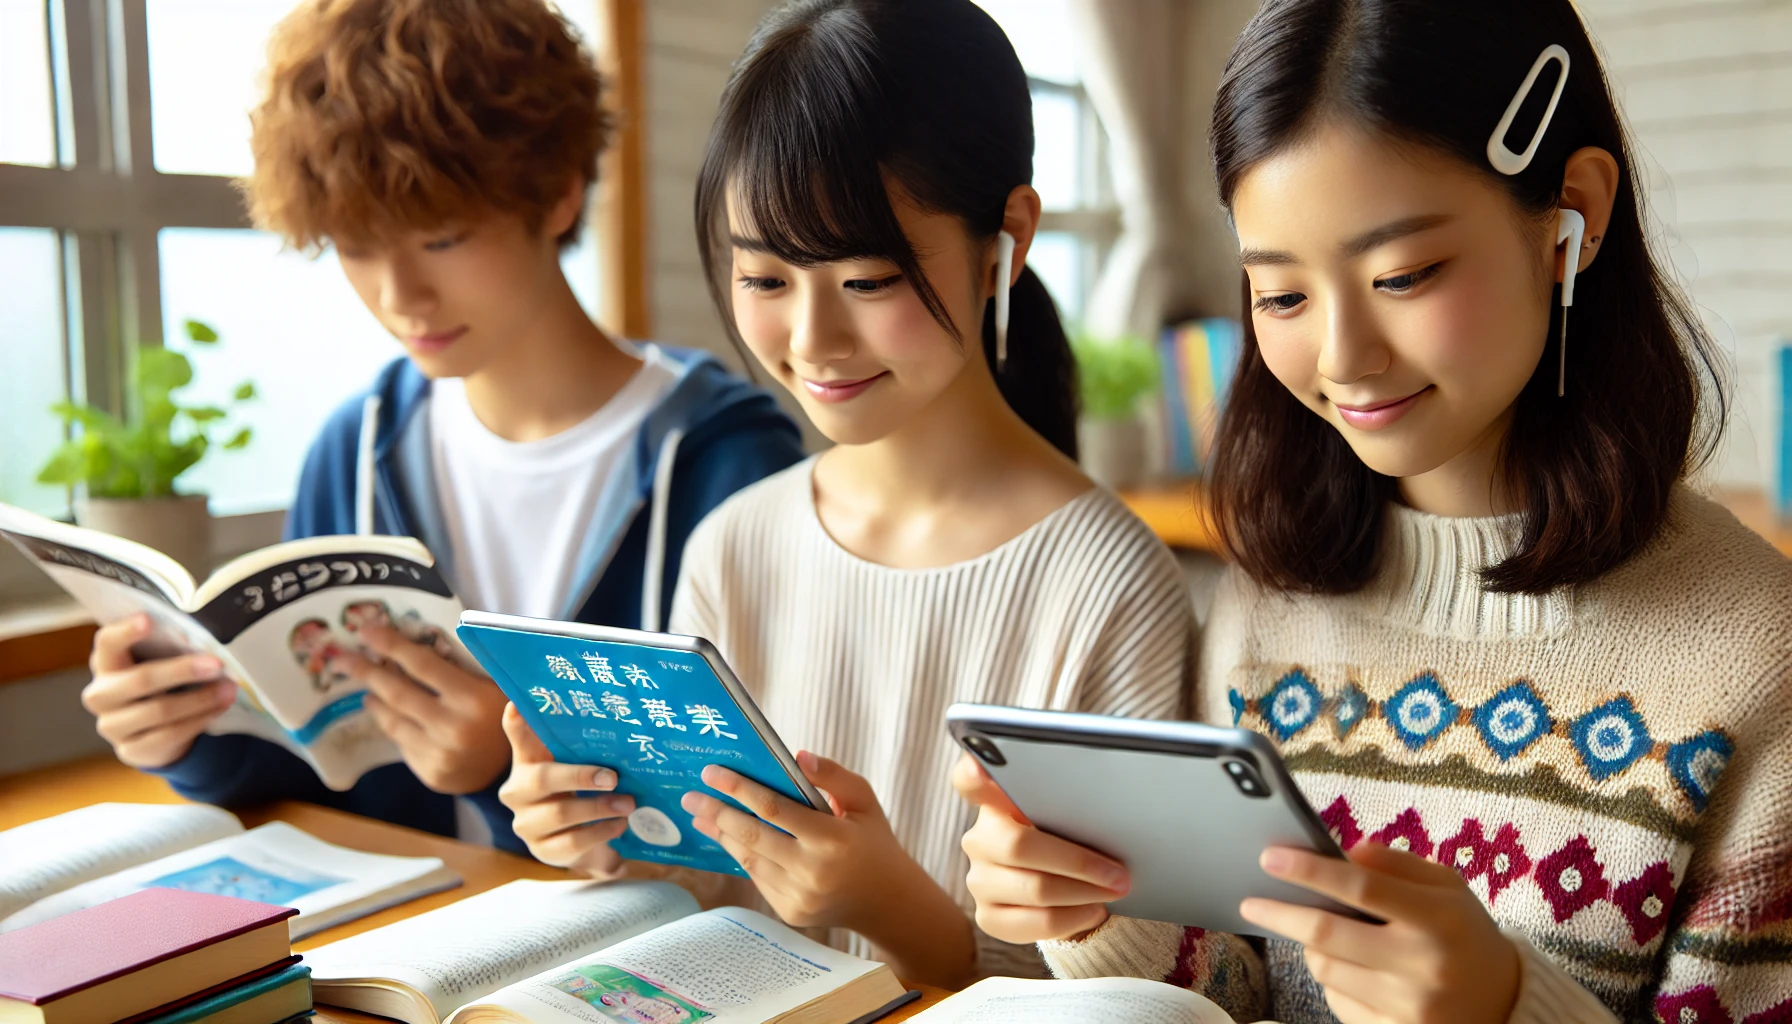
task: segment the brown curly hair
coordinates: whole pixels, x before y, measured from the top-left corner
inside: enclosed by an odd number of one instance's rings
[[[431,230],[449,221],[491,213],[519,216],[535,231],[574,179],[592,183],[613,122],[600,103],[602,80],[591,58],[562,17],[542,0],[307,0],[281,22],[271,38],[263,97],[251,116],[255,170],[242,184],[254,223],[284,236],[293,246],[316,252],[334,236],[378,238],[408,230]],[[558,240],[562,247],[575,243],[581,226],[577,220]]]

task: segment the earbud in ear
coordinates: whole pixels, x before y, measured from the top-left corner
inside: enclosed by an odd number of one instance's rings
[[[996,364],[998,371],[1004,370],[1007,356],[1007,336],[1010,318],[1010,283],[1012,279],[1012,269],[1016,240],[1009,232],[1000,231],[997,241],[998,260],[995,299]]]
[[[1566,338],[1567,332],[1567,310],[1573,303],[1574,288],[1586,225],[1583,214],[1571,209],[1562,209],[1559,214],[1556,242],[1558,246],[1567,243],[1564,255],[1564,266],[1561,290],[1562,322],[1558,387],[1558,398],[1565,395]]]

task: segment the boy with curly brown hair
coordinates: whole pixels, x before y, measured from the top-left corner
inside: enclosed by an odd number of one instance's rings
[[[706,513],[737,490],[800,459],[800,434],[768,395],[731,376],[706,353],[609,338],[581,309],[559,265],[560,251],[575,242],[610,126],[598,71],[563,18],[542,0],[307,0],[281,23],[270,42],[265,94],[252,116],[255,171],[243,184],[255,222],[303,250],[335,249],[347,278],[370,311],[407,350],[329,419],[309,453],[286,527],[287,538],[363,532],[415,536],[423,542],[468,608],[649,629],[665,622],[685,538]],[[297,756],[262,738],[205,732],[235,697],[214,659],[190,656],[138,663],[129,651],[147,624],[127,621],[99,631],[85,701],[122,761],[165,776],[187,797],[226,805],[298,798],[423,829],[522,850],[496,797],[511,756],[499,720],[506,700],[491,682],[390,628],[364,627],[358,637],[382,657],[352,665],[367,687],[366,709],[404,759],[365,774],[348,792],[330,791]]]

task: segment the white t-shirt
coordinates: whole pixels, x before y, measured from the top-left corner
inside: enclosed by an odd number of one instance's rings
[[[679,370],[655,345],[641,346],[642,366],[605,405],[577,425],[548,438],[514,443],[491,432],[474,414],[459,378],[434,381],[430,398],[430,440],[436,487],[452,549],[457,595],[469,609],[547,618],[560,618],[577,584],[578,557],[585,544],[600,494],[630,451],[642,422],[677,382]]]

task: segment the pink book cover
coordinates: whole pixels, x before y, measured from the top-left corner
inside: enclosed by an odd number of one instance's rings
[[[298,914],[295,909],[217,895],[170,889],[148,889],[0,936],[0,995],[32,1004],[41,1004]]]

